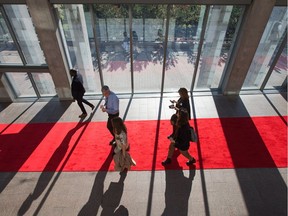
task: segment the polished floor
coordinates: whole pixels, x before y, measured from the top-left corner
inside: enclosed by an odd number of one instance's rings
[[[219,216],[233,215],[240,216],[287,216],[287,168],[255,168],[251,169],[172,170],[168,171],[130,171],[126,174],[121,175],[117,172],[0,172],[0,216],[27,215],[62,216],[85,215],[90,216],[94,215],[151,216],[165,215],[170,216]],[[236,117],[247,116],[279,116],[283,121],[283,125],[287,124],[287,119],[282,116],[287,116],[287,94],[271,93],[256,93],[252,94],[242,94],[236,97],[226,97],[219,95],[195,95],[190,99],[194,118]],[[70,122],[79,121],[78,117],[80,110],[76,103],[68,102],[60,102],[56,99],[46,100],[42,99],[37,101],[10,103],[0,103],[0,123],[10,124],[21,123],[50,122]],[[177,94],[166,94],[161,98],[157,95],[120,95],[120,116],[127,120],[169,119],[174,111],[169,109],[170,99],[177,99]],[[107,116],[99,110],[101,98],[86,97],[97,107],[92,113],[92,121],[106,121]]]

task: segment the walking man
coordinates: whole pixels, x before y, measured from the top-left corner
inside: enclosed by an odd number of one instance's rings
[[[70,74],[72,78],[71,89],[71,93],[73,97],[73,99],[77,101],[77,103],[80,108],[83,114],[79,115],[79,118],[84,118],[88,115],[87,114],[86,110],[83,104],[84,103],[91,107],[92,111],[94,109],[94,105],[89,102],[83,98],[85,91],[85,89],[83,85],[83,80],[80,74],[78,74],[76,70],[72,69],[70,69]]]
[[[108,116],[107,124],[107,128],[113,137],[114,138],[110,141],[110,145],[113,145],[115,142],[115,138],[113,130],[112,121],[112,119],[119,116],[119,99],[114,92],[110,91],[109,87],[105,85],[104,85],[101,90],[103,95],[105,98],[105,104],[100,106],[100,108],[102,111],[103,112],[107,112]]]

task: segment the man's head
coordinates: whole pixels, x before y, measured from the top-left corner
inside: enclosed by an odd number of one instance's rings
[[[70,75],[73,76],[77,75],[77,71],[74,69],[70,69]]]
[[[108,97],[110,93],[110,90],[108,86],[106,85],[104,85],[101,89],[103,96]]]

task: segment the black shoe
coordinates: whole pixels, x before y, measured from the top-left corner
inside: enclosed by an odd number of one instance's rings
[[[87,115],[87,113],[81,113],[83,114],[79,115],[79,118],[85,118]]]
[[[195,163],[196,163],[196,159],[194,157],[193,159],[186,162],[187,165],[189,166]]]
[[[115,145],[116,144],[114,139],[110,141],[109,145]]]
[[[169,158],[165,159],[167,160],[161,162],[162,165],[164,166],[171,163],[171,159]]]
[[[93,105],[92,104],[91,109],[94,110],[95,106]]]

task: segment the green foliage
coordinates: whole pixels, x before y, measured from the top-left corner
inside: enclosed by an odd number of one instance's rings
[[[171,18],[175,18],[176,20],[176,25],[180,25],[187,26],[198,23],[201,9],[201,5],[174,5],[172,6],[170,14]]]
[[[127,18],[129,17],[128,10],[129,12],[128,5],[121,4],[117,5],[107,4],[94,4],[93,6],[97,17],[100,18]]]
[[[138,4],[133,6],[133,18],[149,18],[162,19],[166,18],[167,10],[167,5],[140,5]]]

